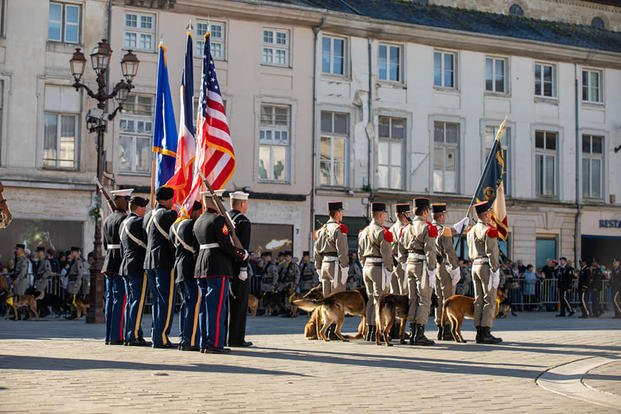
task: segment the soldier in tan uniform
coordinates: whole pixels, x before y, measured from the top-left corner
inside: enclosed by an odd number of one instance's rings
[[[487,201],[474,204],[479,221],[467,234],[467,240],[470,258],[473,262],[472,269],[472,276],[475,294],[474,313],[474,324],[477,330],[476,343],[495,344],[502,342],[502,339],[492,336],[490,331],[495,317],[496,297],[496,290],[500,281],[499,272],[499,251],[497,238],[498,234],[497,230],[489,224],[491,219],[490,205]]]
[[[348,246],[347,236],[348,230],[347,226],[342,224],[343,214],[343,202],[329,202],[328,206],[330,219],[316,233],[316,240],[314,245],[315,263],[319,272],[324,297],[337,292],[345,290],[349,269]]]
[[[407,279],[405,275],[405,265],[402,266],[398,261],[399,251],[399,237],[403,228],[405,228],[410,222],[410,212],[411,208],[409,203],[407,204],[396,204],[397,221],[389,228],[394,240],[392,246],[392,254],[395,259],[393,262],[394,265],[390,285],[390,293],[395,294],[404,295],[408,295],[408,288]]]
[[[428,221],[430,209],[430,201],[425,198],[418,198],[414,200],[415,206],[415,216],[410,225],[403,229],[400,239],[400,263],[407,263],[406,272],[408,280],[408,294],[410,302],[408,317],[410,324],[410,345],[433,345],[434,341],[427,339],[424,334],[425,327],[430,313],[432,290],[436,280],[435,270],[437,262],[435,240],[438,234],[436,227]]]
[[[360,261],[363,267],[363,278],[368,297],[366,313],[366,318],[368,326],[367,335],[367,341],[375,341],[374,336],[376,332],[375,319],[375,304],[381,293],[388,291],[390,281],[393,268],[393,261],[392,250],[393,236],[387,227],[383,226],[386,216],[386,207],[385,203],[372,203],[372,214],[373,218],[370,224],[360,232],[358,238],[359,248],[358,253]]]
[[[458,233],[454,228],[446,225],[446,213],[447,209],[445,203],[434,203],[432,206],[433,219],[432,223],[438,230],[438,235],[436,239],[437,261],[435,290],[438,301],[438,307],[436,313],[436,324],[438,328],[437,340],[453,340],[450,328],[450,322],[445,326],[441,325],[443,304],[444,300],[455,294],[455,287],[460,279],[460,270],[457,256],[453,244],[453,236]],[[462,220],[457,224],[462,224]]]

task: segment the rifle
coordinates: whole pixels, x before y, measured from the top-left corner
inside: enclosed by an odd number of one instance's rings
[[[199,169],[198,171],[203,183],[207,189],[211,194],[219,214],[223,216],[225,220],[227,228],[231,237],[234,246],[239,249],[245,250],[235,232],[235,228],[230,218],[227,213],[225,208],[221,200],[215,193],[213,189],[205,177],[202,171]]]
[[[97,177],[95,177],[95,182],[99,190],[107,201],[108,206],[112,212],[116,210],[116,206],[110,195],[107,192]]]

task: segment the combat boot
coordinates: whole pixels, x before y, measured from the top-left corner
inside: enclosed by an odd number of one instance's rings
[[[481,343],[486,344],[497,344],[502,342],[501,338],[494,337],[491,333],[491,329],[488,327],[481,327]]]
[[[416,335],[414,341],[414,345],[418,345],[427,346],[434,345],[435,343],[434,341],[427,338],[424,334],[424,325],[417,325],[416,328]]]
[[[445,325],[443,328],[443,340],[448,341],[453,341],[454,339],[451,331],[452,329],[451,325]]]
[[[441,324],[436,324],[437,328],[438,328],[437,339],[438,340],[443,340],[444,338],[444,326],[440,325]]]
[[[339,338],[335,333],[336,325],[334,324],[332,324],[328,329],[327,333],[330,340],[338,340]]]
[[[367,331],[365,339],[365,341],[370,342],[371,342],[372,338],[373,332],[375,329],[375,325],[367,325]]]
[[[417,331],[417,326],[414,324],[416,323],[411,322],[410,325],[409,341],[409,345],[414,345]]]
[[[475,342],[479,344],[483,342],[481,340],[482,338],[481,332],[481,328],[480,326],[476,326],[476,331],[477,331],[476,335]]]
[[[375,342],[376,340],[377,330],[376,325],[372,325],[371,333],[370,342]]]

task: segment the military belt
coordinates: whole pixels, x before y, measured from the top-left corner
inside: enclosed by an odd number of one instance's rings
[[[477,258],[473,260],[473,264],[477,265],[484,264],[489,264],[489,259],[487,258]]]
[[[106,250],[119,249],[121,249],[121,244],[108,244]]]
[[[199,247],[200,250],[214,249],[220,247],[219,243],[210,243],[208,244],[201,244]]]
[[[422,261],[426,260],[426,256],[424,254],[420,254],[415,252],[411,252],[411,250],[408,254],[408,259],[414,260],[418,260]]]
[[[383,263],[383,258],[379,257],[368,257],[365,259],[365,263],[379,263],[379,264]]]
[[[323,261],[330,262],[334,262],[339,260],[338,256],[325,256],[323,259]]]

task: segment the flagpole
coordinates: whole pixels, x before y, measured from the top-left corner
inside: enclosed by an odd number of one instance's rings
[[[150,202],[152,210],[155,204],[154,195],[155,177],[156,159],[155,161],[156,153],[152,152],[151,174],[150,197]]]

